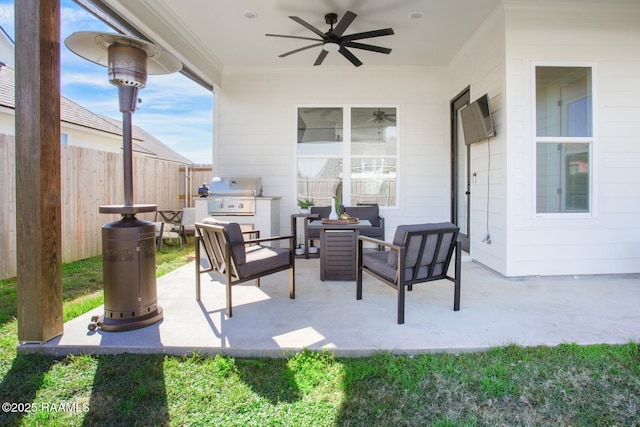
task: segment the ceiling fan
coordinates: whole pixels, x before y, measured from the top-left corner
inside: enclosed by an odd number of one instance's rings
[[[397,116],[394,114],[389,114],[382,110],[378,109],[378,110],[373,112],[372,115],[373,117],[366,121],[368,122],[372,122],[380,124],[387,122],[395,124],[396,120],[395,117]]]
[[[393,28],[389,28],[344,35],[343,34],[357,16],[354,12],[347,11],[338,23],[337,13],[327,13],[325,16],[325,22],[330,25],[330,29],[325,33],[298,17],[294,16],[289,16],[289,18],[315,33],[319,38],[304,37],[287,35],[269,34],[265,36],[299,39],[316,41],[316,43],[281,54],[279,57],[284,57],[313,47],[322,46],[322,49],[313,66],[321,65],[325,58],[329,52],[339,52],[356,67],[363,64],[348,48],[352,48],[387,54],[391,53],[391,49],[357,42],[354,40],[360,40],[370,38],[390,35],[394,34]]]

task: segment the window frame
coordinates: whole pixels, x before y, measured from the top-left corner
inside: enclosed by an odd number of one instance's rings
[[[352,201],[351,186],[352,159],[356,158],[381,158],[379,157],[392,158],[395,160],[396,176],[395,184],[396,188],[395,200],[395,204],[386,206],[380,205],[380,210],[391,209],[398,209],[400,204],[398,194],[399,190],[401,149],[400,110],[400,105],[389,103],[374,103],[360,104],[338,103],[333,103],[329,104],[299,104],[295,105],[295,123],[297,123],[298,111],[302,108],[338,108],[342,109],[343,117],[343,134],[342,138],[343,146],[343,152],[341,157],[336,155],[327,155],[322,158],[340,158],[342,161],[342,194],[343,204],[350,205]],[[395,109],[396,115],[396,151],[394,156],[352,155],[352,109],[357,108],[391,108]],[[319,156],[299,155],[297,149],[297,124],[296,126],[296,144],[294,147],[295,169],[294,174],[294,200],[298,200],[298,184],[297,180],[298,160],[302,158],[319,158]]]
[[[531,184],[532,188],[531,195],[531,210],[533,218],[546,219],[570,219],[593,218],[597,216],[597,145],[598,126],[597,107],[598,103],[597,96],[597,71],[596,64],[592,62],[571,62],[563,61],[541,62],[531,62],[531,145],[532,161]],[[542,137],[537,136],[537,92],[536,71],[537,67],[572,67],[591,68],[591,136],[587,137],[562,136]],[[551,212],[547,213],[537,212],[537,147],[539,143],[556,144],[585,143],[589,145],[589,212]]]

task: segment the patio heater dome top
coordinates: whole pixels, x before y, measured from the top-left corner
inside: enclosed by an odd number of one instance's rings
[[[65,39],[65,45],[73,52],[89,61],[109,68],[110,78],[113,84],[137,86],[142,88],[146,85],[146,74],[156,75],[173,73],[182,70],[182,63],[173,55],[154,44],[138,38],[126,35],[102,32],[80,31],[72,34]],[[125,76],[113,75],[124,70]],[[146,61],[140,60],[146,56]]]

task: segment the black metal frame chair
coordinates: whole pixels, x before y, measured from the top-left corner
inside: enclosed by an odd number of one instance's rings
[[[206,218],[201,222],[195,224],[196,272],[196,301],[201,299],[201,274],[209,272],[219,277],[225,281],[226,291],[226,313],[228,317],[232,317],[232,286],[255,279],[256,286],[260,286],[260,278],[264,276],[289,269],[289,297],[295,300],[295,270],[294,235],[263,238],[259,238],[259,231],[252,231],[242,232],[238,223],[217,221],[213,218]],[[288,241],[288,248],[272,247],[261,244],[268,242]],[[203,253],[210,267],[201,266],[201,257]],[[246,234],[258,235],[257,238],[244,240]]]
[[[157,252],[161,252],[164,245],[176,249],[180,249],[185,245],[187,240],[185,228],[182,223],[183,215],[183,210],[160,210],[155,213],[156,235]]]
[[[369,220],[373,226],[360,229],[361,235],[377,238],[381,240],[385,240],[385,225],[384,218],[379,213],[379,209],[378,205],[373,204],[371,205],[345,206],[340,206],[338,213],[339,215],[345,212],[351,216],[359,218],[361,220]],[[308,228],[309,223],[328,218],[331,211],[331,206],[312,206],[309,211],[313,215],[305,218],[304,226],[305,258],[309,258],[309,248],[315,240],[320,240],[320,234],[318,230]],[[378,250],[383,250],[383,246],[378,246]]]
[[[362,300],[362,285],[363,271],[397,290],[397,324],[404,324],[405,300],[405,287],[410,292],[415,284],[444,279],[449,280],[454,283],[454,300],[453,311],[459,311],[460,304],[461,245],[458,241],[459,228],[451,223],[438,223],[432,224],[401,225],[396,229],[393,244],[364,236],[358,237],[356,284],[356,300]],[[381,252],[375,251],[363,252],[363,242],[373,243],[384,246],[390,250]],[[453,255],[455,249],[455,269],[454,277],[449,276],[447,272]]]

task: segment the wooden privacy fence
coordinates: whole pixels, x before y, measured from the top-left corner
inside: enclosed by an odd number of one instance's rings
[[[63,236],[62,249],[62,262],[68,262],[95,256],[101,254],[101,229],[104,224],[119,219],[118,215],[99,214],[98,209],[100,205],[119,204],[124,203],[124,190],[122,156],[119,154],[65,145],[61,147],[62,232]],[[183,207],[181,201],[181,185],[184,190],[184,182],[181,183],[180,164],[146,157],[134,156],[133,172],[134,176],[134,203],[155,204],[161,209],[179,209]],[[0,279],[16,276],[16,243],[20,236],[16,236],[15,223],[16,216],[15,195],[15,144],[13,136],[0,135]],[[138,218],[154,221],[154,214],[141,214]],[[33,197],[41,197],[34,191]]]
[[[212,164],[194,164],[190,165],[180,165],[180,207],[195,207],[195,200],[199,197],[197,192],[198,188],[205,184],[209,187],[213,178],[212,173]]]

